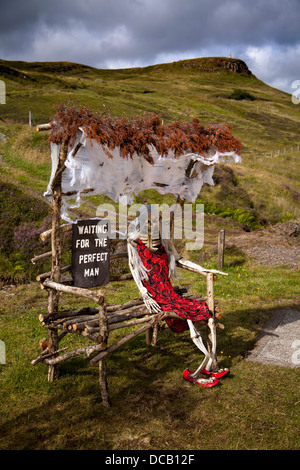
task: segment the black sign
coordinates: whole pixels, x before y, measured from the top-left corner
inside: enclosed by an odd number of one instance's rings
[[[109,282],[110,253],[109,248],[109,223],[107,220],[93,219],[87,220],[79,220],[72,226],[72,274],[74,286],[86,288],[94,287],[106,284]]]

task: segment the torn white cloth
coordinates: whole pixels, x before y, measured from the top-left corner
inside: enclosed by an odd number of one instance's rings
[[[196,200],[204,183],[215,185],[212,178],[215,164],[221,162],[233,162],[237,163],[241,161],[241,157],[235,152],[220,153],[218,151],[209,156],[204,156],[193,153],[187,153],[174,159],[174,152],[170,151],[167,157],[161,157],[153,146],[151,152],[154,161],[153,165],[143,158],[135,154],[127,159],[121,156],[119,148],[110,151],[114,158],[109,158],[104,147],[95,141],[90,141],[85,135],[82,129],[78,129],[76,141],[72,149],[70,149],[65,163],[66,167],[62,175],[62,188],[63,194],[72,191],[77,193],[76,206],[80,204],[81,192],[87,189],[91,190],[88,195],[102,194],[106,195],[116,202],[124,195],[129,197],[146,189],[155,189],[161,194],[170,193],[192,202]],[[52,196],[51,185],[57,166],[60,145],[51,144],[52,169],[50,179],[45,196]],[[186,174],[186,170],[192,159],[195,163],[193,170],[193,177],[189,178]],[[76,155],[72,156],[73,149],[79,142],[82,144]],[[71,196],[74,200],[74,195],[62,197],[65,204]]]

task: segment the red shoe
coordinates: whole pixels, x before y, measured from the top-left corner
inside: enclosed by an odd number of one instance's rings
[[[230,370],[228,369],[220,369],[220,370],[215,372],[213,371],[207,371],[205,367],[205,365],[202,370],[199,372],[201,373],[208,376],[213,377],[217,379],[224,377],[230,373]]]
[[[196,379],[191,376],[192,372],[188,369],[186,369],[183,373],[183,378],[189,381],[194,384],[198,385],[204,388],[209,388],[213,387],[219,383],[219,379],[218,381],[215,377],[211,377],[210,379]]]

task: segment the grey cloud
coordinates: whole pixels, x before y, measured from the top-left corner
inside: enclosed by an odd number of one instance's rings
[[[210,51],[220,51],[220,55],[226,50],[244,54],[249,47],[263,47],[270,45],[283,48],[296,46],[300,41],[299,33],[300,15],[300,0],[254,0],[250,2],[239,0],[185,0],[54,0],[47,2],[32,0],[13,0],[0,7],[0,57],[6,59],[33,60],[67,60],[102,67],[112,66],[117,64],[129,66],[153,64],[163,56],[172,56],[184,59],[194,53],[198,57],[205,51],[210,55]]]

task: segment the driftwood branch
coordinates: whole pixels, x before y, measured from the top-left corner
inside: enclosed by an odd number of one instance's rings
[[[87,316],[98,313],[98,308],[85,307],[83,308],[72,310],[64,310],[52,313],[51,316],[47,313],[48,314],[40,314],[39,317],[40,322],[44,322],[48,320],[52,322],[56,320],[61,319],[61,321],[69,317],[76,317],[84,315],[88,315]]]
[[[50,281],[50,279],[46,279],[43,283],[43,286],[57,291],[85,297],[90,299],[99,304],[103,303],[104,299],[104,295],[99,291],[92,291],[87,289],[71,286],[64,285],[57,282]]]
[[[39,255],[34,256],[31,260],[31,263],[34,264],[35,264],[36,261],[40,261],[41,260],[52,256],[52,251],[48,251],[50,252],[43,253]],[[64,252],[69,250],[73,247],[70,245],[67,246],[61,249],[62,252]]]
[[[80,355],[85,355],[88,357],[92,354],[99,351],[103,349],[103,345],[104,344],[100,343],[98,344],[79,347],[62,355],[55,357],[57,358],[49,359],[45,359],[44,361],[46,364],[54,366],[63,361],[77,356]]]
[[[68,196],[77,195],[78,193],[79,192],[75,190],[73,191],[62,192],[62,196]],[[87,188],[89,189],[85,189],[81,191],[80,190],[80,194],[86,194],[94,191],[94,188]]]
[[[151,316],[147,316],[147,317],[136,319],[125,322],[116,323],[112,325],[109,326],[109,331],[111,331],[117,329],[128,327],[135,326],[139,324],[146,323],[152,320]]]
[[[31,364],[34,365],[38,363],[43,361],[43,360],[49,353],[49,349],[48,345],[47,345],[43,352],[36,358],[31,361]],[[62,332],[58,335],[57,342],[58,342],[68,333],[66,332]],[[49,354],[55,354],[58,352],[56,351],[52,353]]]
[[[58,229],[60,233],[65,233],[72,230],[73,223],[67,223],[65,224],[60,225]],[[52,233],[52,228],[41,233],[40,236],[41,240],[44,241],[48,240],[51,237]]]
[[[50,278],[51,274],[51,270],[50,272],[43,273],[36,276],[36,279],[39,283],[40,282],[44,279]],[[67,265],[67,266],[61,268],[60,271],[62,273],[67,272],[71,270],[71,265]]]
[[[135,337],[151,328],[157,320],[158,322],[161,317],[161,314],[156,314],[152,320],[148,324],[144,325],[128,335],[123,338],[116,343],[100,353],[93,358],[90,362],[93,365],[97,363],[99,361],[105,358],[109,353],[113,352],[120,347]]]
[[[75,330],[79,329],[79,325],[84,323],[85,324],[91,320],[95,321],[96,323],[98,320],[98,319],[97,315],[86,315],[88,316],[83,315],[83,316],[76,317],[72,319],[68,319],[62,322],[64,328],[68,328],[69,326],[72,327],[68,329],[72,329]]]
[[[51,357],[52,356],[64,351],[68,349],[68,347],[65,347],[50,353],[45,353],[45,351],[41,354],[35,359],[31,361],[31,365],[35,365],[40,362],[42,362],[46,359]]]
[[[198,267],[196,264],[189,261],[184,258],[181,258],[177,260],[177,265],[182,268],[199,274],[204,277],[207,277],[207,272],[202,270],[200,266]]]
[[[150,322],[148,321],[153,321],[153,314],[143,317],[145,318],[140,318],[132,320],[113,324],[109,326],[109,331],[113,330],[128,327],[134,326],[138,324],[145,323]],[[163,312],[164,316],[167,317],[174,318],[179,320],[183,320],[182,318],[173,312]],[[87,327],[88,331],[89,327]]]
[[[72,331],[72,333],[78,334],[98,344],[103,343],[103,338],[99,333],[99,331],[98,331],[94,333],[87,333],[85,330],[79,329]],[[106,345],[103,344],[103,349],[105,349]]]
[[[107,312],[111,312],[119,310],[123,310],[137,305],[143,305],[144,303],[142,298],[136,298],[132,300],[124,303],[125,304],[121,304],[107,305]]]
[[[49,123],[44,124],[36,125],[36,131],[38,132],[43,131],[47,131],[51,129],[51,124]]]
[[[177,260],[177,264],[179,267],[201,275],[201,276],[206,277],[210,273],[206,271],[203,271],[201,267],[196,264],[189,261],[183,258]],[[213,280],[216,281],[217,281],[218,277],[217,274],[213,273],[210,274],[213,274]]]

